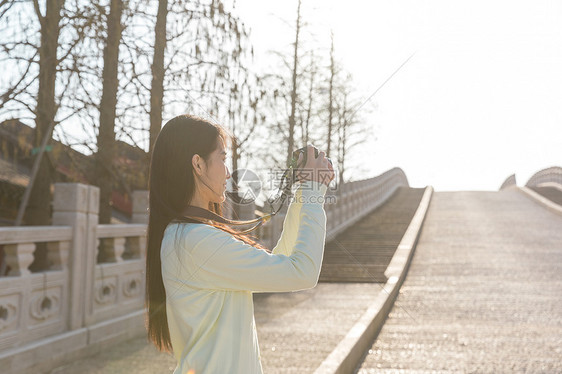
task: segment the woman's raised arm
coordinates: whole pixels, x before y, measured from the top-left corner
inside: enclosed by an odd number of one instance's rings
[[[185,243],[187,256],[182,256],[185,261],[185,283],[197,288],[228,290],[241,290],[263,292],[279,292],[300,290],[314,287],[317,283],[320,271],[326,235],[326,216],[323,206],[324,195],[327,189],[327,185],[314,181],[307,181],[300,184],[295,195],[294,207],[288,214],[286,221],[287,224],[273,254],[269,253],[246,244],[220,229],[204,225],[199,225],[188,231],[186,237],[191,240]]]

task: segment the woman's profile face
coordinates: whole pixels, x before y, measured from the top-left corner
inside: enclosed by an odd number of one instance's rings
[[[231,176],[226,163],[226,149],[224,141],[221,139],[217,148],[211,153],[207,162],[207,180],[213,191],[206,190],[209,192],[208,200],[213,203],[221,203],[225,201],[226,197],[226,182]]]

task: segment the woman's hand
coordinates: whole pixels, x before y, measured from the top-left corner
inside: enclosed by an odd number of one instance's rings
[[[325,157],[325,151],[319,151],[317,159],[315,156],[315,147],[309,143],[306,148],[307,156],[307,160],[305,166],[299,170],[298,179],[302,181],[310,180],[315,181],[328,185],[334,179],[335,175],[332,163]],[[298,158],[297,165],[303,160],[303,153],[301,153]]]

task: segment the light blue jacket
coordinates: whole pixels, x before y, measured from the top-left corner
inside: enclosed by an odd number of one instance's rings
[[[174,355],[178,363],[173,374],[219,374],[232,373],[247,374],[262,373],[254,316],[252,292],[285,292],[313,288],[317,284],[322,262],[326,232],[326,215],[322,205],[327,186],[314,180],[299,184],[285,218],[282,234],[271,254],[246,244],[223,231],[208,225],[188,223],[172,223],[166,228],[161,247],[162,273],[166,294],[167,318]]]

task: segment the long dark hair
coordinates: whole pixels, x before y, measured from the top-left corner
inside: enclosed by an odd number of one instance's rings
[[[153,149],[149,177],[149,219],[147,233],[146,278],[146,289],[145,302],[147,310],[147,325],[148,339],[161,351],[172,352],[172,349],[166,313],[166,295],[162,277],[160,251],[164,232],[168,224],[173,220],[193,222],[183,218],[181,213],[193,198],[195,184],[192,163],[193,154],[197,154],[207,161],[210,155],[219,145],[221,141],[228,142],[232,137],[223,127],[200,118],[188,115],[182,115],[172,119],[165,124],[158,136]],[[212,224],[216,227],[257,248],[268,250],[247,235],[241,235],[226,225]],[[222,203],[209,203],[209,210],[220,215],[222,211]]]

